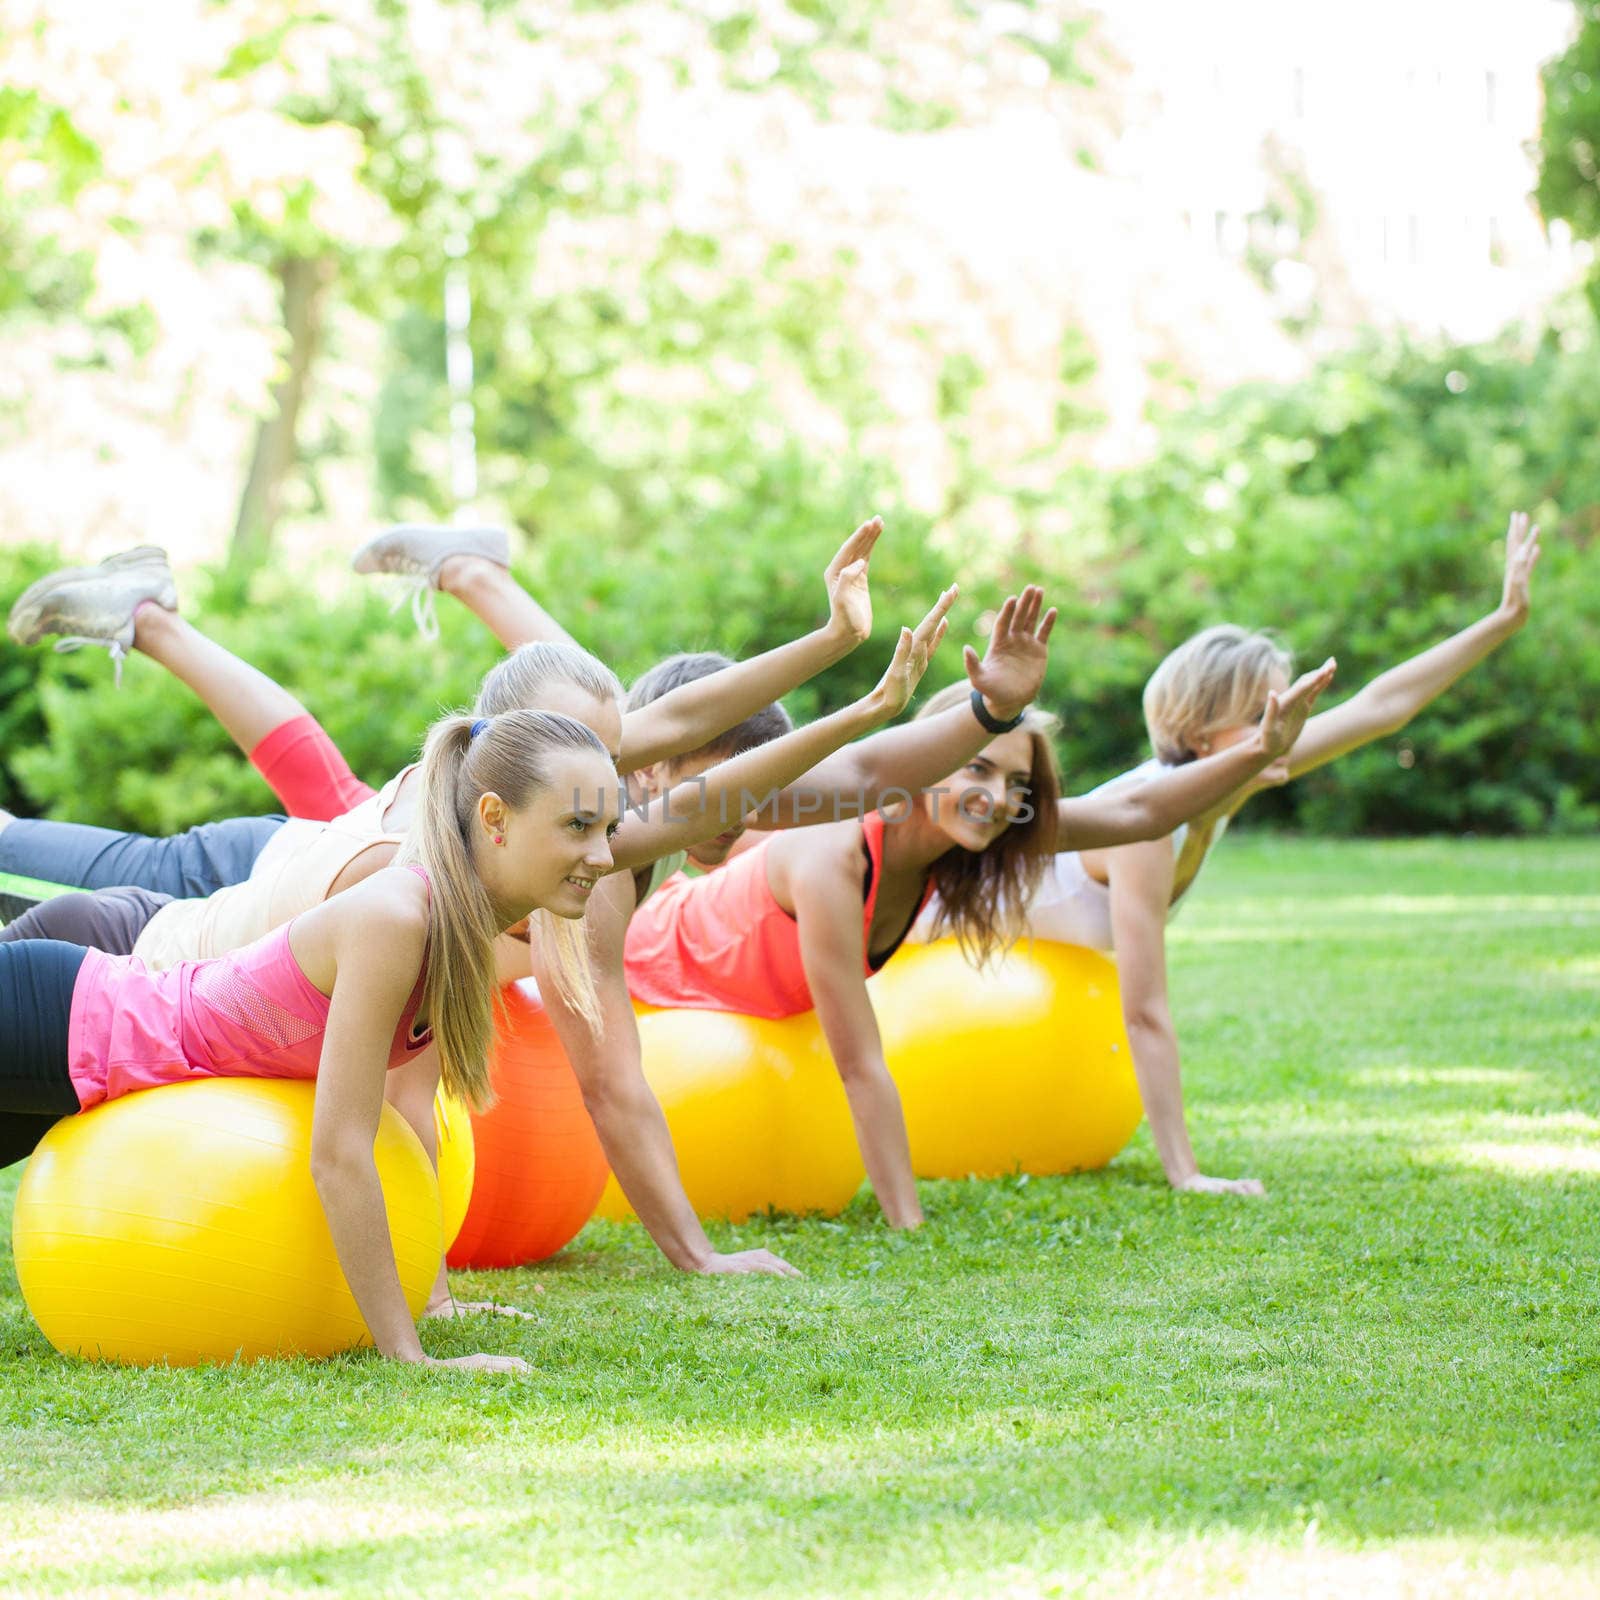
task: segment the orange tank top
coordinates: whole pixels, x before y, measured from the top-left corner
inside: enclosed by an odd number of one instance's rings
[[[679,873],[658,888],[632,916],[627,933],[625,961],[628,986],[635,999],[664,1008],[700,1008],[773,1019],[811,1010],[814,1003],[804,974],[797,921],[780,906],[767,881],[766,856],[770,841],[764,841],[707,875],[692,878]],[[882,870],[885,819],[875,810],[862,821],[864,949],[868,944]],[[886,954],[863,964],[867,976],[884,964],[906,936],[904,932]],[[932,892],[931,879],[924,889],[917,911]]]

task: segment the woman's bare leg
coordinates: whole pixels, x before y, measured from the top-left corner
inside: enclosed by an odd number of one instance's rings
[[[556,642],[576,645],[576,641],[524,590],[508,569],[480,556],[463,554],[446,557],[436,575],[438,589],[455,597],[485,624],[507,651],[531,642]]]
[[[134,648],[156,661],[192,690],[209,708],[242,751],[249,756],[273,730],[294,719],[309,715],[304,705],[280,685],[203,634],[177,614],[149,601],[140,606],[134,616]]]
[[[531,642],[577,643],[519,584],[510,572],[508,539],[501,528],[401,523],[368,540],[354,555],[351,562],[357,572],[395,575],[411,582],[421,603],[416,607],[418,625],[429,638],[438,631],[431,612],[431,590],[452,594],[477,616],[508,651]]]

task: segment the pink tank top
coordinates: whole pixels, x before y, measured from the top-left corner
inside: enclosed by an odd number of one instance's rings
[[[630,992],[639,1001],[666,1008],[701,1008],[775,1019],[801,1013],[815,1005],[803,970],[797,921],[780,906],[766,880],[767,840],[703,877],[689,878],[680,873],[663,884],[632,916],[625,943],[625,969]],[[882,871],[884,818],[874,810],[861,823],[866,866],[864,889],[864,928],[869,939]],[[864,962],[864,973],[869,976],[893,954],[899,940],[886,956]],[[923,892],[922,905],[932,891],[931,880]]]
[[[137,957],[90,951],[81,967],[73,989],[68,1032],[69,1072],[82,1108],[163,1084],[208,1077],[315,1078],[331,1002],[307,978],[289,947],[290,922],[248,946],[215,959],[188,962],[154,973]],[[388,1068],[399,1067],[431,1042],[431,1029],[412,1037],[426,973],[425,961],[390,1044]],[[427,872],[414,865],[412,869],[428,884]]]

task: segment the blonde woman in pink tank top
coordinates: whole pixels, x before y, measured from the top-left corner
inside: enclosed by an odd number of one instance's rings
[[[711,671],[677,674],[622,706],[620,685],[608,668],[573,643],[547,638],[525,641],[485,677],[476,702],[480,715],[519,708],[561,711],[598,732],[619,769],[717,730],[718,737],[678,758],[646,761],[636,800],[671,791],[670,818],[650,819],[631,804],[615,843],[619,871],[607,888],[615,896],[623,882],[637,896],[635,874],[693,844],[708,851],[718,835],[727,845],[742,827],[740,798],[745,792],[781,794],[817,764],[839,758],[819,781],[873,791],[886,781],[870,739],[847,759],[839,747],[899,712],[927,663],[956,592],[948,591],[914,632],[908,631],[880,687],[841,713],[783,737],[758,754],[752,747],[788,729],[787,719],[770,704],[725,728],[760,693],[779,694],[872,632],[867,563],[883,525],[874,517],[845,540],[823,573],[829,620],[807,637],[740,664],[718,657]],[[0,932],[0,940],[53,938],[137,955],[153,966],[205,959],[244,945],[388,866],[415,808],[417,777],[409,767],[384,789],[329,825],[293,820],[279,828],[246,880],[202,900],[167,902],[135,889],[108,889],[46,901]],[[669,1134],[642,1073],[622,969],[620,941],[599,940],[590,953],[613,1001],[619,992],[627,1023],[596,1030],[588,1017],[565,1007],[559,982],[541,969],[541,989],[574,1049],[573,1064],[608,1159],[665,1255],[685,1270],[720,1274],[793,1270],[768,1250],[715,1251],[683,1193]],[[389,1076],[385,1094],[433,1156],[437,1061],[426,1051]],[[497,942],[501,981],[529,975],[536,953],[524,927]],[[228,678],[245,697],[261,676],[235,659],[208,667],[202,687],[214,703]],[[508,1307],[455,1302],[442,1268],[427,1306],[428,1315]],[[919,743],[931,750],[967,743],[965,727],[929,729]],[[426,530],[436,552],[451,548],[458,531]],[[988,673],[1002,687],[1007,676],[1004,649]],[[885,736],[904,763],[904,729]],[[701,783],[686,783],[716,758],[722,764]],[[501,616],[498,630],[504,638],[515,620]]]
[[[445,1087],[472,1106],[486,1103],[495,936],[539,909],[553,913],[557,956],[569,1003],[593,1011],[593,990],[576,928],[597,880],[613,866],[609,840],[619,820],[614,769],[603,743],[589,728],[565,716],[521,711],[490,719],[447,716],[431,732],[421,764],[417,821],[406,846],[409,860],[306,912],[251,946],[223,957],[152,973],[142,963],[51,941],[0,944],[0,1166],[25,1156],[54,1120],[116,1097],[199,1076],[261,1076],[315,1079],[311,1166],[341,1265],[378,1350],[393,1360],[458,1367],[522,1370],[521,1360],[480,1354],[437,1363],[425,1354],[399,1286],[373,1153],[387,1075],[431,1043]]]
[[[535,909],[554,914],[541,948],[552,987],[572,1013],[598,1024],[593,978],[581,935],[573,928],[600,877],[716,834],[747,791],[781,787],[904,709],[943,630],[948,594],[915,631],[905,628],[878,687],[849,707],[722,764],[713,776],[629,809],[630,852],[620,859],[611,848],[624,808],[612,752],[592,729],[564,715],[514,709],[491,718],[451,717],[434,726],[417,776],[413,823],[401,867],[386,867],[238,953],[153,974],[135,957],[118,958],[49,940],[0,943],[0,1166],[25,1156],[54,1120],[109,1098],[197,1075],[316,1077],[313,1168],[343,1268],[379,1350],[401,1361],[425,1360],[400,1293],[371,1152],[387,1076],[431,1043],[445,1087],[472,1106],[485,1102],[496,936],[525,924]],[[423,1081],[430,1109],[436,1076]]]

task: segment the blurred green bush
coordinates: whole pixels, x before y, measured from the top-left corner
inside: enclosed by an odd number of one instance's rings
[[[901,622],[915,622],[943,584],[959,576],[964,594],[929,688],[960,673],[960,650],[1007,587],[1038,579],[1062,608],[1044,700],[1064,715],[1061,749],[1070,789],[1082,789],[1143,757],[1139,690],[1161,655],[1197,628],[1222,619],[1277,629],[1306,663],[1337,654],[1340,695],[1493,607],[1499,597],[1499,541],[1510,509],[1530,509],[1546,530],[1531,627],[1405,730],[1259,803],[1277,822],[1324,832],[1582,830],[1600,819],[1600,560],[1600,349],[1587,322],[1558,323],[1538,338],[1465,348],[1371,347],[1330,362],[1298,385],[1242,387],[1166,423],[1154,458],[1134,470],[1062,482],[1079,515],[1070,541],[960,547],[925,521],[895,510],[894,489],[862,465],[729,444],[718,493],[641,509],[624,549],[598,549],[584,529],[546,531],[518,569],[549,610],[626,678],[680,648],[748,654],[804,632],[826,614],[820,572],[839,540],[862,518],[881,509],[891,527],[874,560],[875,639],[790,701],[802,718],[843,703],[877,679]],[[193,696],[146,661],[130,660],[121,694],[96,653],[61,658],[0,643],[0,802],[15,809],[160,832],[221,815],[272,810],[273,799]],[[478,624],[441,599],[442,639],[428,645],[372,584],[336,573],[265,572],[189,585],[184,607],[204,628],[294,690],[330,729],[360,775],[376,783],[411,756],[431,715],[466,701],[498,650]],[[54,559],[30,547],[0,553],[0,599],[9,599]]]

